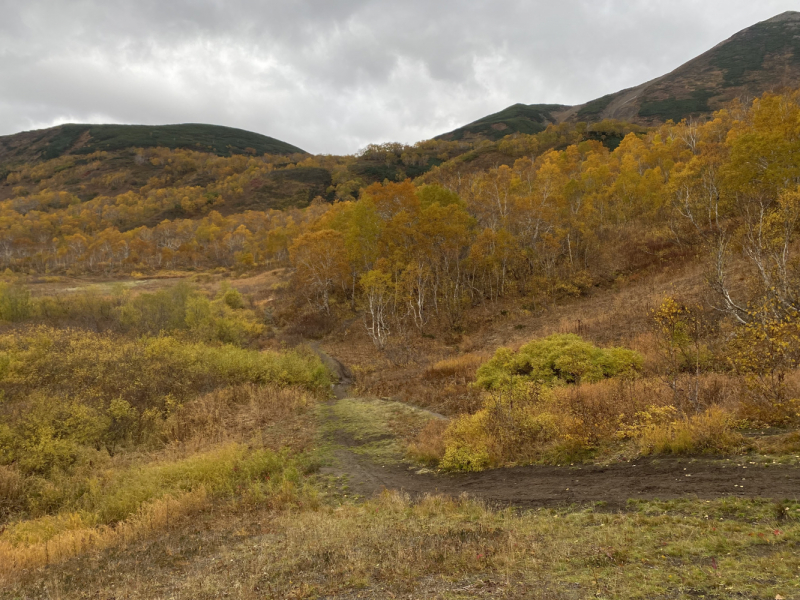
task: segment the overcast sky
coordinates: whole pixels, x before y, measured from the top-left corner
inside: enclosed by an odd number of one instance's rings
[[[276,137],[315,153],[351,153],[370,143],[397,141],[412,143],[442,133],[518,102],[577,104],[660,76],[751,24],[800,7],[799,0],[545,0],[527,1],[495,0],[262,0],[0,0],[0,135],[67,122],[158,124],[200,122],[238,127]]]

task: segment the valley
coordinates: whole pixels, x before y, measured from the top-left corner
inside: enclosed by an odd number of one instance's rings
[[[370,145],[353,155],[312,155],[288,142],[238,129],[200,124],[154,126],[69,124],[0,137],[0,598],[43,598],[757,598],[800,598],[800,220],[800,13],[789,12],[749,27],[665,76],[579,106],[521,103],[430,140]]]

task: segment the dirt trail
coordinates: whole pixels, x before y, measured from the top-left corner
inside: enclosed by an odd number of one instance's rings
[[[451,495],[467,494],[499,506],[536,507],[603,502],[610,509],[625,507],[629,499],[667,500],[681,498],[713,499],[726,496],[783,500],[800,500],[800,468],[791,465],[753,464],[741,456],[734,460],[721,458],[651,458],[604,466],[584,465],[567,467],[545,466],[529,466],[498,469],[468,474],[448,474],[438,473],[403,462],[399,456],[397,461],[379,461],[361,450],[368,444],[375,442],[374,438],[356,439],[343,428],[329,422],[329,440],[333,445],[337,464],[325,472],[336,475],[346,475],[350,492],[367,497],[385,489],[399,489],[414,495],[437,493]],[[346,397],[353,380],[349,369],[316,347],[314,349],[339,376],[339,383],[334,386],[336,398],[332,404],[344,400],[352,402],[360,400]]]
[[[623,508],[630,499],[657,499],[696,498],[708,500],[725,496],[798,500],[800,496],[800,469],[786,466],[741,466],[729,461],[672,459],[646,460],[607,466],[553,467],[531,466],[491,470],[472,474],[452,474],[418,473],[394,466],[381,467],[351,452],[350,459],[342,465],[350,477],[351,489],[367,496],[383,489],[399,489],[415,495],[434,493],[457,495],[464,493],[496,505],[531,507],[603,502],[610,508]]]

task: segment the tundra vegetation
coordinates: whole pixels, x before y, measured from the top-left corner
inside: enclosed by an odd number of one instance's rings
[[[491,142],[441,141],[369,147],[357,156],[221,156],[161,148],[107,151],[10,166],[0,190],[0,489],[0,576],[10,597],[79,595],[88,589],[152,598],[179,587],[203,598],[234,590],[241,597],[320,597],[352,594],[540,597],[657,597],[672,588],[698,594],[775,596],[797,594],[797,502],[735,499],[632,502],[618,514],[593,506],[512,512],[464,498],[409,498],[397,492],[358,502],[318,471],[332,460],[320,416],[334,377],[304,342],[320,347],[353,368],[355,396],[391,397],[441,414],[410,434],[406,459],[442,471],[473,471],[525,464],[563,465],[670,456],[724,456],[793,463],[800,449],[800,94],[788,91],[726,106],[704,122],[684,121],[647,129],[616,122],[564,124]],[[259,205],[267,193],[286,193],[284,211]],[[620,143],[609,149],[598,132],[619,133]],[[195,566],[170,577],[177,556]],[[315,169],[332,175],[317,189]],[[125,574],[142,563],[145,580]]]

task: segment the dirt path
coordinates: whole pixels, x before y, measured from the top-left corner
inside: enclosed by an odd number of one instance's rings
[[[749,462],[745,457],[725,458],[651,458],[604,466],[584,465],[567,467],[531,466],[498,469],[468,474],[451,474],[437,473],[405,462],[400,452],[376,455],[369,448],[390,438],[390,433],[371,427],[354,435],[352,422],[345,423],[335,415],[338,404],[347,402],[350,407],[374,405],[377,401],[347,397],[353,377],[344,365],[315,348],[329,366],[340,375],[340,382],[333,388],[337,399],[330,402],[324,426],[336,463],[325,470],[327,474],[346,477],[349,490],[354,494],[368,497],[384,489],[399,489],[414,495],[437,493],[451,495],[465,494],[500,506],[537,507],[603,502],[610,509],[625,507],[630,499],[665,500],[681,498],[713,499],[726,496],[783,500],[800,500],[800,467]]]
[[[415,495],[428,493],[463,494],[482,499],[494,505],[533,507],[602,502],[610,508],[623,508],[630,499],[656,499],[665,500],[684,498],[712,499],[727,496],[798,500],[800,496],[800,469],[786,466],[742,466],[730,461],[673,459],[645,460],[608,466],[552,467],[531,466],[491,470],[472,474],[451,474],[419,473],[394,466],[381,466],[351,452],[341,466],[349,475],[351,489],[367,497],[383,489],[400,489]]]

